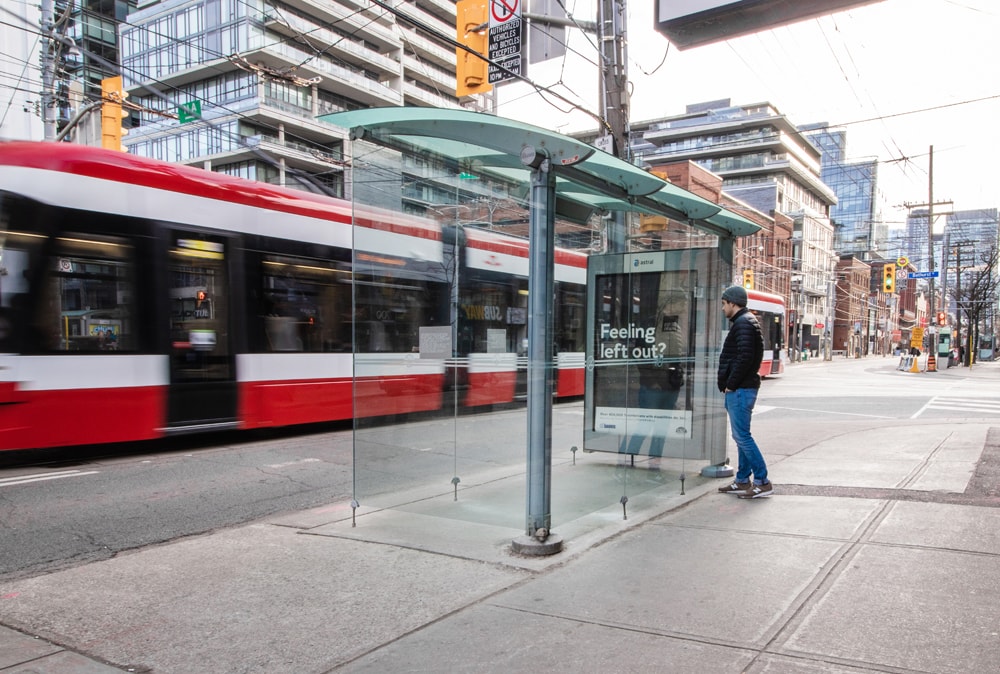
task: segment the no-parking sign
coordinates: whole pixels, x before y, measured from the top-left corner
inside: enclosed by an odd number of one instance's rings
[[[522,11],[521,0],[489,0],[489,21],[488,56],[491,62],[488,69],[488,82],[491,84],[513,78],[514,74],[509,74],[503,70],[498,65],[520,76],[521,70],[522,27]]]

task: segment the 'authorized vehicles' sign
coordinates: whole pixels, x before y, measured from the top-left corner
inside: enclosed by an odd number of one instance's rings
[[[491,84],[511,79],[515,76],[505,71],[521,75],[522,27],[522,13],[521,0],[490,0],[488,47],[489,66],[488,80]]]

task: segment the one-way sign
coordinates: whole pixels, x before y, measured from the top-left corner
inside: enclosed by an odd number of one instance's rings
[[[513,78],[513,75],[501,70],[500,66],[517,75],[521,75],[522,23],[522,10],[520,0],[489,0],[489,19],[488,56],[491,62],[488,69],[488,82],[491,84]]]

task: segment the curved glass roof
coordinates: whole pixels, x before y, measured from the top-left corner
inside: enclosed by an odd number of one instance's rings
[[[521,150],[529,147],[547,152],[556,181],[556,197],[588,208],[609,211],[633,211],[687,221],[696,228],[726,238],[752,234],[760,229],[759,225],[714,203],[670,183],[640,168],[575,139],[528,124],[484,113],[423,107],[387,107],[335,113],[322,116],[322,120],[349,130],[351,137],[402,151],[439,156],[473,167],[477,171],[526,185],[530,182],[530,168],[521,163]]]

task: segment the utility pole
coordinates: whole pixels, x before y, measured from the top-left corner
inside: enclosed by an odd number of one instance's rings
[[[933,144],[929,148],[928,191],[928,204],[903,204],[908,209],[927,206],[928,267],[927,271],[934,273],[935,267],[933,239],[934,205],[952,204],[951,200],[935,204],[933,196]],[[933,322],[936,315],[936,300],[935,281],[933,275],[928,279],[929,283],[928,321],[929,327],[933,327]],[[932,353],[937,354],[937,337],[935,332],[931,344]]]
[[[626,0],[601,0],[597,24],[601,58],[600,81],[600,116],[607,124],[606,130],[612,138],[612,154],[626,161],[630,161],[629,98],[627,88],[627,52],[626,27],[627,21]],[[608,253],[627,252],[627,233],[625,213],[616,210],[608,221],[606,233]]]
[[[627,86],[626,0],[601,0],[600,11],[598,19],[598,38],[600,42],[601,58],[601,117],[607,122],[614,144],[614,155],[626,161],[630,159],[629,134],[629,104]]]
[[[929,190],[928,209],[928,256],[929,264],[928,271],[935,272],[933,241],[933,209],[934,205],[933,190],[933,144],[929,149],[928,192]],[[935,316],[935,282],[932,275],[929,280],[930,297],[929,300],[929,314],[931,317]],[[937,338],[935,337],[932,353],[936,354],[937,350],[936,346]]]
[[[825,361],[832,361],[834,327],[834,323],[836,315],[835,299],[836,283],[836,265],[827,280],[827,295],[825,323],[824,327],[825,341],[825,345],[823,357]]]
[[[54,0],[41,0],[40,9],[40,27],[43,35],[42,50],[42,71],[41,118],[43,123],[44,139],[48,141],[55,140],[57,131],[55,85],[55,57],[57,46],[54,40]]]

